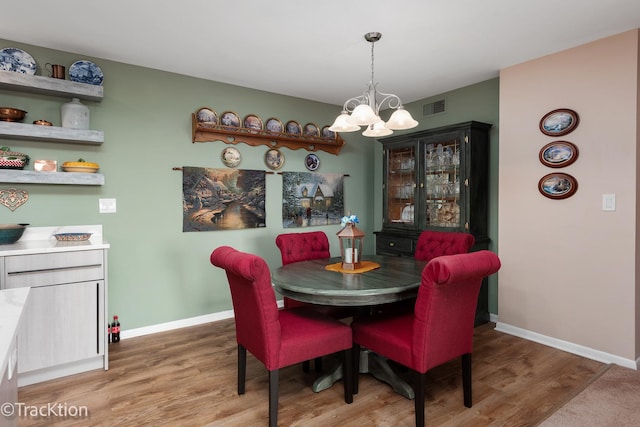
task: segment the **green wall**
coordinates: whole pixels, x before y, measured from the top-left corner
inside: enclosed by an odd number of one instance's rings
[[[39,226],[103,224],[105,237],[111,245],[108,255],[109,293],[109,315],[118,314],[125,330],[229,310],[231,305],[224,272],[209,265],[209,255],[216,246],[227,245],[263,256],[272,268],[280,266],[280,256],[274,242],[279,233],[299,230],[281,228],[282,177],[278,174],[267,174],[266,228],[262,229],[182,233],[182,175],[173,167],[190,166],[224,168],[219,156],[225,144],[221,142],[191,143],[191,114],[205,105],[220,112],[232,109],[242,117],[253,112],[263,118],[273,117],[305,123],[330,124],[340,111],[340,107],[79,55],[37,47],[0,39],[0,46],[23,48],[37,60],[40,75],[45,62],[67,65],[79,59],[93,60],[104,72],[104,100],[99,103],[84,102],[91,109],[91,128],[105,131],[105,143],[98,147],[44,142],[2,140],[2,144],[30,155],[32,159],[55,159],[60,163],[81,158],[99,163],[105,178],[105,186],[87,186],[0,184],[0,188],[16,187],[29,191],[30,200],[16,211],[0,210],[0,222],[19,222]],[[318,151],[321,162],[319,172],[348,174],[345,183],[345,207],[359,216],[362,228],[370,237],[365,239],[366,253],[374,252],[373,232],[381,227],[381,155],[380,144],[357,133],[342,134],[346,144],[338,156]],[[446,94],[452,107],[444,124],[473,119],[497,124],[497,81],[493,80]],[[44,118],[60,126],[59,108],[68,99],[0,91],[0,104],[28,110],[26,122]],[[268,148],[237,144],[242,156],[241,169],[266,169],[263,157]],[[306,171],[303,161],[308,151],[284,149],[284,171]],[[421,123],[420,128],[439,126],[442,122],[422,118],[420,102],[406,106]],[[117,214],[99,214],[97,203],[99,198],[116,198]],[[337,225],[307,228],[325,231],[329,237],[334,256],[338,254]]]

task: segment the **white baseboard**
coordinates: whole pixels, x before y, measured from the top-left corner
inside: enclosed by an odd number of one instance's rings
[[[640,370],[640,359],[636,360],[623,358],[615,355],[566,341],[544,335],[514,326],[496,321],[496,326],[495,330],[512,335],[516,336],[561,350],[584,357],[604,363],[610,363],[636,370]]]
[[[122,330],[120,338],[123,339],[131,338],[155,333],[168,331],[212,322],[222,320],[233,318],[234,314],[233,310],[219,312],[175,321],[128,330]],[[278,300],[277,302],[279,307],[283,306],[283,300]]]

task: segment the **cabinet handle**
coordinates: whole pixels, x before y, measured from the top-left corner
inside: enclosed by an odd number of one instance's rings
[[[394,247],[395,244],[392,242],[390,242],[389,245],[390,247]]]
[[[8,276],[15,275],[19,275],[36,273],[49,272],[60,271],[71,270],[75,270],[80,269],[102,267],[102,264],[91,264],[89,265],[84,265],[64,267],[53,268],[41,269],[22,271],[8,272],[7,274]]]
[[[100,352],[100,334],[101,330],[100,319],[100,286],[99,282],[96,282],[96,353],[99,354]]]

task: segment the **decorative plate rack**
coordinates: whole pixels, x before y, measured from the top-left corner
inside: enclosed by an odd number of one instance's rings
[[[308,151],[324,151],[337,156],[345,143],[337,132],[334,137],[319,137],[300,135],[295,135],[267,130],[259,130],[250,128],[226,126],[224,125],[198,122],[195,112],[192,116],[192,142],[204,142],[221,141],[228,144],[246,143],[251,146],[257,146],[264,145],[273,148],[305,149]]]

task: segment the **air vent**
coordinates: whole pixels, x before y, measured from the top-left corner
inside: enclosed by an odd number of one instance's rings
[[[428,116],[445,112],[445,99],[440,100],[436,101],[426,104],[423,105],[423,116]]]

